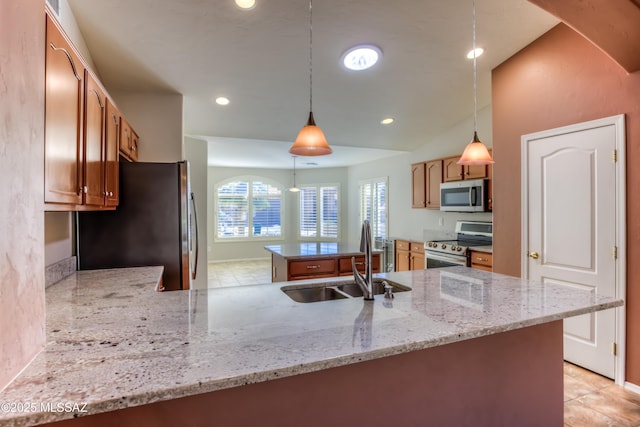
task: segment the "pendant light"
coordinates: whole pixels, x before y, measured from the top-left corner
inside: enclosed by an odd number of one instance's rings
[[[303,156],[315,156],[331,154],[332,150],[326,140],[324,133],[315,123],[312,110],[312,20],[312,0],[309,0],[309,38],[310,42],[309,51],[309,93],[310,109],[308,121],[299,133],[293,145],[288,151],[292,154]]]
[[[293,158],[293,187],[289,188],[289,191],[292,192],[299,192],[300,190],[296,185],[296,157],[298,156],[292,156]]]
[[[474,103],[474,131],[473,140],[468,144],[457,164],[464,165],[482,165],[493,164],[494,162],[487,148],[479,139],[477,133],[477,56],[478,56],[476,48],[476,1],[473,0],[473,81]]]

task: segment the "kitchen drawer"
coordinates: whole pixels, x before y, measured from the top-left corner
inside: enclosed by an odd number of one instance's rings
[[[471,251],[471,263],[472,267],[478,266],[479,269],[481,266],[489,268],[489,272],[492,267],[492,253],[473,251]]]
[[[395,243],[395,249],[398,250],[404,250],[409,251],[411,246],[411,243],[408,241],[400,240],[396,240]]]
[[[410,242],[410,251],[415,252],[424,252],[424,243]]]
[[[337,271],[336,266],[336,259],[316,259],[308,260],[291,261],[289,265],[289,270],[290,276],[305,276],[328,275],[335,275]]]
[[[339,259],[339,264],[338,266],[340,275],[347,275],[353,273],[352,268],[351,261],[351,257],[343,257]],[[372,272],[375,273],[380,272],[380,254],[372,254]],[[364,274],[365,267],[364,260],[364,256],[356,256],[355,259],[357,269]]]
[[[339,273],[352,273],[351,257],[345,257],[339,259]],[[364,272],[364,268],[365,260],[363,255],[355,257],[356,266],[360,272]]]

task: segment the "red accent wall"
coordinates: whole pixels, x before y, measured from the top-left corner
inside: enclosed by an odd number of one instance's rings
[[[564,24],[560,24],[494,69],[492,75],[492,98],[494,166],[494,271],[519,276],[521,265],[520,213],[521,193],[521,135],[567,125],[624,113],[626,117],[627,147],[627,319],[626,380],[640,385],[640,262],[640,198],[637,193],[640,186],[640,170],[635,166],[640,159],[640,72],[629,74],[597,47]]]

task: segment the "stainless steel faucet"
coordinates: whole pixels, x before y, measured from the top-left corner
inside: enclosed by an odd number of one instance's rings
[[[364,252],[365,260],[365,275],[363,276],[358,270],[356,266],[355,257],[351,258],[353,272],[355,281],[361,288],[365,300],[373,300],[374,298],[372,275],[372,252],[371,229],[369,220],[364,220],[362,226],[360,246],[360,251]]]

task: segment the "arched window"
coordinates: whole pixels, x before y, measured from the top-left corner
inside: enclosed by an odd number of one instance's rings
[[[282,225],[284,200],[282,186],[262,177],[236,177],[215,185],[215,240],[234,240],[276,238],[283,238]]]

